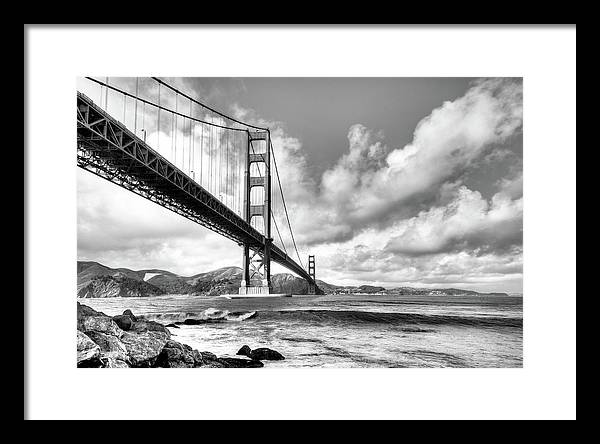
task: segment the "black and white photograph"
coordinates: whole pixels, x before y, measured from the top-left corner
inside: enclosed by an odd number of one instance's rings
[[[265,366],[332,367],[522,367],[523,81],[519,78],[119,78],[92,76],[78,79],[77,96],[77,255],[77,366],[82,367],[260,367]]]
[[[25,387],[26,417],[111,419],[353,419],[574,417],[575,317],[575,26],[547,28],[358,27],[186,26],[25,27],[26,190]],[[118,413],[100,404],[87,410],[76,409],[83,385],[111,396],[127,388],[141,408]],[[103,42],[104,51],[80,50],[90,41]],[[535,60],[527,57],[544,38],[546,45]],[[545,75],[560,57],[566,59],[552,76]],[[260,398],[250,412],[242,398]],[[167,401],[171,408],[152,410],[149,406]],[[241,38],[253,51],[237,50]],[[210,398],[212,407],[193,401]]]

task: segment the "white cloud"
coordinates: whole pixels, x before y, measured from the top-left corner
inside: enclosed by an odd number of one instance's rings
[[[337,209],[336,222],[343,233],[354,232],[403,210],[421,197],[435,195],[442,184],[460,174],[492,144],[500,142],[515,133],[522,126],[522,84],[515,81],[487,80],[478,82],[463,96],[452,102],[446,102],[417,124],[412,142],[404,147],[391,150],[382,143],[382,134],[375,134],[361,125],[352,126],[349,133],[349,152],[335,166],[324,173],[321,183],[320,198],[324,206],[329,208],[333,205]],[[306,233],[306,242],[321,241],[320,237],[314,237]]]
[[[86,171],[78,170],[77,177],[78,231],[78,259],[83,260],[91,260],[100,262],[110,266],[135,268],[161,268],[181,274],[192,274],[224,266],[236,265],[241,262],[241,251],[235,243],[158,205],[117,186]]]
[[[505,250],[522,243],[522,230],[523,198],[512,200],[510,196],[502,192],[495,194],[489,203],[479,192],[470,190],[463,185],[455,189],[455,198],[444,207],[434,207],[420,213],[415,217],[400,222],[393,228],[397,234],[392,236],[385,248],[390,252],[413,255],[469,250],[479,252],[493,250]]]

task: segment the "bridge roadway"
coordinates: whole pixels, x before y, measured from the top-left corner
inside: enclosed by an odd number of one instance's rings
[[[129,130],[82,93],[77,92],[77,162],[78,166],[212,230],[236,242],[240,246],[246,244],[255,249],[263,249],[266,241],[265,237],[242,218]],[[306,270],[271,242],[271,260],[275,261],[309,282],[314,283]]]

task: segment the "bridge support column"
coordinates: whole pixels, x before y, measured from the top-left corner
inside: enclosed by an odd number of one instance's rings
[[[262,219],[262,228],[264,239],[263,246],[243,245],[243,267],[242,280],[239,291],[239,295],[259,295],[271,293],[271,277],[270,270],[271,248],[271,202],[270,135],[269,131],[247,131],[248,142],[245,154],[246,158],[244,176],[244,220],[257,229],[257,225],[253,221]],[[252,193],[254,188],[263,190],[261,202],[253,202],[252,197],[260,196],[260,192]]]
[[[308,294],[315,294],[316,292],[315,270],[315,256],[313,255],[309,255],[308,262],[308,271],[309,275],[312,279],[313,283],[309,283]]]
[[[246,294],[246,289],[250,282],[249,269],[250,260],[249,253],[249,245],[243,245],[243,255],[242,278],[239,293],[242,294]]]

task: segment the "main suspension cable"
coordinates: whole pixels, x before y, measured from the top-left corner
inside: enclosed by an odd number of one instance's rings
[[[140,97],[136,97],[132,94],[128,92],[90,77],[85,78],[107,88],[130,97],[135,98],[141,102],[157,108],[162,110],[168,112],[175,114],[181,117],[188,118],[197,122],[203,123],[212,126],[229,130],[246,132],[245,128],[230,127],[218,124],[187,116],[178,112],[174,112],[174,111],[163,106],[159,106],[156,104]],[[184,94],[178,93],[182,95]]]
[[[182,92],[160,79],[156,77],[150,77],[154,80],[183,96],[204,108],[229,120],[245,126],[261,130],[267,130],[267,128],[260,127],[243,122],[236,119],[232,117],[226,115],[196,100]]]
[[[289,216],[284,196],[279,175],[273,147],[270,135],[269,136],[270,147],[275,168],[277,178],[282,199],[282,201],[291,236],[296,253],[302,267],[304,267],[302,260],[299,254],[293,232],[289,218]]]

